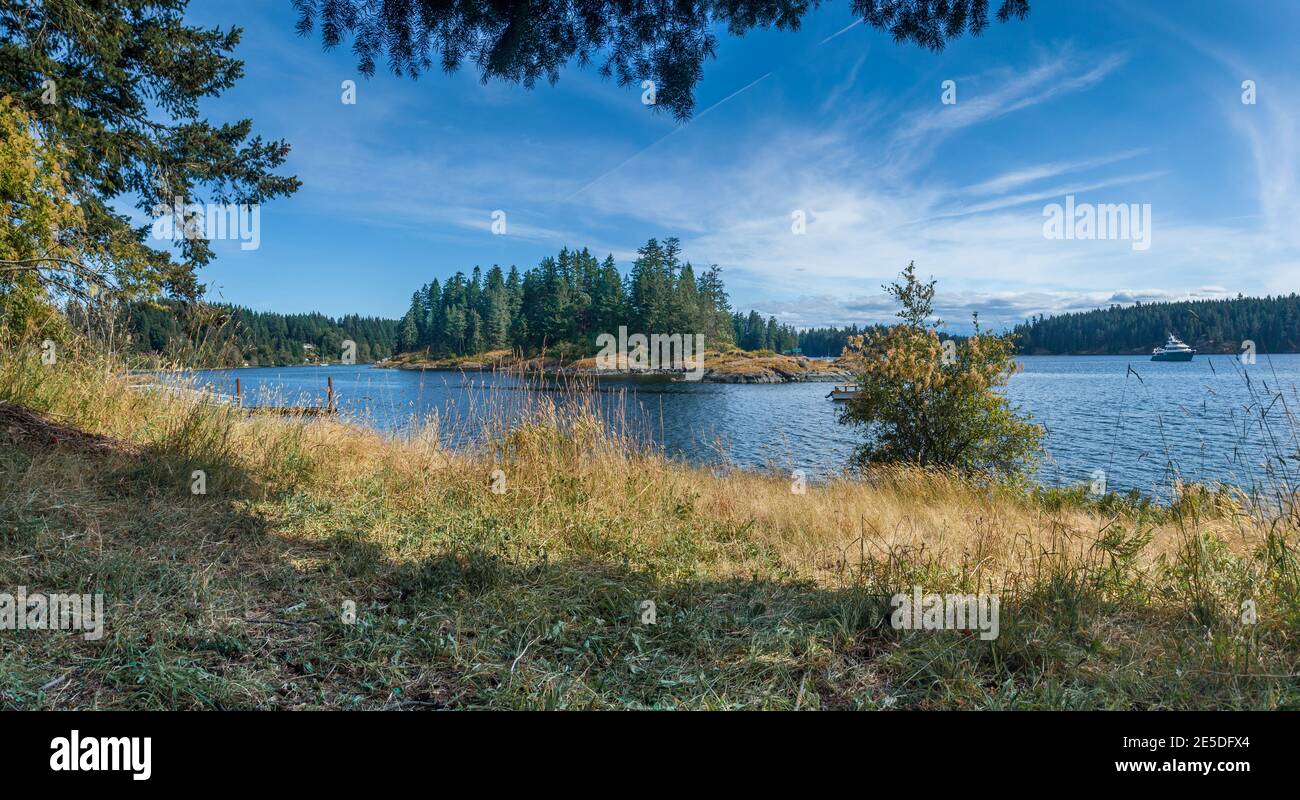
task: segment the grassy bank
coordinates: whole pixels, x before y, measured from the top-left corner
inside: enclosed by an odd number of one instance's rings
[[[1170,508],[1090,501],[1081,493],[1029,493],[976,487],[945,475],[899,469],[795,492],[786,477],[704,471],[665,461],[609,434],[588,413],[560,410],[539,396],[533,423],[497,433],[492,451],[456,455],[440,449],[435,430],[398,442],[336,422],[267,418],[127,389],[117,363],[93,354],[66,353],[52,366],[29,348],[0,355],[0,591],[104,592],[107,633],[97,642],[64,632],[0,631],[0,706],[11,708],[1300,708],[1300,520],[1248,510],[1230,497],[1191,490]],[[898,631],[889,626],[889,596],[916,585],[933,592],[993,592],[1001,598],[1000,635],[990,642],[959,631]],[[193,470],[206,473],[206,495],[191,494]],[[1247,599],[1257,608],[1257,624],[1241,622]],[[642,622],[646,600],[655,604],[655,625]],[[354,602],[355,623],[340,616]]]

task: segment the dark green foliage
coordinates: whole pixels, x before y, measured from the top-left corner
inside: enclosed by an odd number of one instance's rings
[[[179,240],[180,263],[173,262],[169,251],[146,246],[148,228],[135,229],[113,204],[127,199],[145,213],[178,197],[187,203],[258,204],[298,189],[298,179],[274,174],[289,152],[288,144],[251,135],[251,120],[215,125],[200,117],[199,101],[221,95],[242,76],[243,62],[230,57],[240,39],[241,30],[204,29],[184,23],[187,0],[0,0],[0,85],[34,121],[42,138],[72,155],[64,167],[85,219],[83,227],[62,234],[76,238],[80,252],[112,252],[113,259],[81,266],[113,279],[117,287],[147,294],[162,289],[187,298],[202,294],[193,271],[214,257],[208,242],[200,238]]]
[[[1211,300],[1119,306],[1046,318],[1041,316],[1014,328],[1022,354],[1148,354],[1154,346],[1163,343],[1167,334],[1173,333],[1202,353],[1240,353],[1243,341],[1254,341],[1258,354],[1300,352],[1300,296],[1292,294],[1276,297]]]
[[[850,337],[863,336],[870,331],[878,331],[883,326],[859,326],[855,324],[841,328],[833,326],[821,328],[805,329],[798,334],[798,342],[803,355],[811,357],[841,357]]]
[[[275,314],[228,306],[165,302],[127,304],[126,327],[134,353],[156,353],[193,366],[286,365],[322,358],[336,362],[344,338],[358,342],[357,361],[365,363],[403,352],[421,352],[436,359],[506,349],[529,355],[545,354],[577,359],[596,352],[596,337],[626,326],[629,333],[704,334],[706,347],[720,350],[735,345],[747,350],[791,351],[801,345],[802,333],[756,311],[732,313],[720,270],[715,264],[697,275],[693,264],[682,260],[678,239],[648,240],[625,279],[610,255],[600,262],[585,248],[579,251],[564,249],[522,273],[515,267],[473,268],[468,276],[461,271],[442,281],[435,279],[412,294],[406,313],[398,321],[349,315],[337,321],[319,314]],[[316,353],[304,352],[303,343],[315,346]]]
[[[581,66],[601,57],[600,73],[625,85],[654,81],[657,104],[681,119],[689,118],[694,106],[693,90],[702,75],[704,59],[714,56],[716,32],[724,26],[731,35],[740,36],[755,28],[798,29],[805,13],[820,6],[822,0],[689,0],[518,0],[374,3],[369,0],[293,0],[299,13],[298,32],[307,36],[318,24],[325,47],[333,48],[351,35],[362,73],[373,76],[377,62],[386,55],[393,74],[414,77],[436,66],[452,73],[468,58],[480,67],[482,80],[501,79],[533,87],[540,78],[555,84],[562,68],[574,61]],[[877,29],[887,31],[897,40],[939,51],[951,39],[967,34],[978,35],[988,24],[990,0],[854,0],[851,13]],[[1000,22],[1028,16],[1029,0],[1002,0],[995,15]]]
[[[642,248],[628,278],[622,278],[611,255],[601,262],[585,248],[576,252],[566,248],[522,273],[512,266],[507,274],[495,264],[485,275],[476,266],[468,277],[460,271],[441,284],[436,279],[413,294],[409,309],[400,324],[402,350],[421,350],[434,357],[465,355],[507,348],[529,355],[541,353],[576,359],[593,353],[601,333],[617,334],[619,326],[627,326],[629,333],[703,334],[708,348],[729,345],[733,340],[729,302],[715,265],[697,279],[692,264],[682,261],[679,241],[671,237],[661,244],[653,238]]]
[[[323,360],[338,364],[345,339],[356,342],[356,363],[368,363],[391,356],[398,351],[399,324],[397,320],[347,315],[338,320],[319,314],[283,314],[257,311],[235,306],[187,305],[172,301],[153,303],[132,303],[125,310],[125,329],[130,338],[130,351],[142,354],[158,354],[170,360],[196,367],[283,366]]]
[[[792,351],[800,346],[800,335],[792,326],[779,324],[773,316],[764,321],[758,312],[751,310],[748,315],[738,312],[732,315],[732,323],[736,344],[744,350],[770,350],[778,353]]]

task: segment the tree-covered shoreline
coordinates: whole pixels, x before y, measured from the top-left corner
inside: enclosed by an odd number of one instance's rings
[[[129,337],[128,349],[135,354],[158,356],[168,361],[200,368],[254,366],[282,366],[341,361],[345,340],[356,343],[355,362],[370,363],[395,356],[399,325],[397,320],[355,315],[334,318],[318,313],[282,313],[258,311],[234,305],[185,304],[174,301],[129,304],[123,315]]]
[[[579,359],[595,352],[595,336],[627,324],[631,330],[705,332],[709,347],[785,352],[798,348],[803,356],[839,358],[850,336],[862,336],[881,327],[868,325],[831,326],[798,330],[756,312],[732,312],[716,266],[696,278],[692,264],[681,261],[675,240],[651,241],[630,276],[623,278],[610,257],[599,263],[587,250],[565,251],[522,273],[516,267],[458,272],[443,283],[435,279],[416,292],[406,315],[399,320],[349,315],[336,319],[319,313],[281,314],[225,305],[210,306],[200,320],[189,305],[171,301],[129,304],[126,319],[133,352],[156,354],[204,367],[279,366],[340,359],[343,340],[356,341],[358,363],[368,363],[415,351],[431,359],[476,355],[498,349]],[[1253,341],[1258,354],[1300,353],[1300,295],[1144,304],[1035,318],[1014,328],[1018,355],[1144,355],[1171,331],[1202,353],[1238,354],[1246,341]]]
[[[1256,353],[1300,353],[1300,295],[1293,293],[1285,296],[1247,297],[1162,303],[1139,303],[1047,317],[1040,316],[1015,327],[1019,353],[1023,355],[1132,355],[1148,353],[1171,332],[1202,353],[1240,353],[1247,342],[1253,342]]]
[[[1300,353],[1300,295],[1292,295],[1153,303],[1144,303],[1050,316],[1039,315],[1012,328],[1018,355],[1145,355],[1172,333],[1203,354],[1241,354],[1244,342],[1254,342],[1256,354]],[[852,325],[843,327],[833,326],[799,330],[799,345],[804,355],[816,357],[839,356],[851,336],[861,336],[881,326]]]
[[[468,275],[461,270],[442,281],[434,279],[413,293],[407,313],[398,320],[350,315],[335,319],[319,313],[283,314],[227,305],[186,304],[174,301],[137,302],[127,305],[124,318],[133,353],[156,355],[198,367],[275,366],[339,360],[345,339],[357,342],[356,362],[367,363],[410,352],[437,359],[509,350],[528,357],[546,355],[572,361],[595,354],[597,336],[625,327],[634,332],[703,334],[708,348],[784,352],[799,347],[800,333],[770,316],[765,320],[757,311],[733,312],[717,265],[711,266],[697,276],[692,262],[683,259],[678,239],[649,239],[625,277],[610,254],[601,262],[587,249],[564,249],[528,270],[474,267]]]

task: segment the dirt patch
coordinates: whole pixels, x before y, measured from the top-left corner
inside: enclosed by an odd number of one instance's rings
[[[59,448],[76,450],[82,452],[105,454],[109,453],[138,454],[141,447],[130,442],[84,431],[65,423],[54,421],[44,414],[23,407],[0,403],[0,430],[16,442],[35,444],[48,448]]]

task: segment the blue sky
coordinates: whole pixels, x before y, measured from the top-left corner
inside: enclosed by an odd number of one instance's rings
[[[613,254],[625,271],[646,238],[677,236],[694,265],[720,264],[735,308],[760,311],[799,326],[887,320],[893,314],[879,287],[910,262],[939,281],[938,309],[955,324],[976,310],[993,325],[1116,302],[1281,293],[1300,290],[1300,50],[1292,41],[1300,22],[1300,4],[1292,2],[1033,1],[1029,19],[991,27],[932,54],[853,21],[847,2],[830,2],[806,18],[800,33],[757,31],[737,40],[720,31],[717,59],[706,63],[695,118],[684,126],[642,104],[640,86],[621,87],[590,69],[568,68],[555,86],[482,85],[472,65],[452,75],[361,77],[347,47],[324,53],[317,38],[298,38],[288,0],[194,0],[189,16],[199,24],[244,27],[245,79],[203,109],[215,121],[252,117],[257,132],[293,145],[286,169],[304,182],[298,194],[263,206],[258,250],[219,241],[217,261],[201,272],[212,298],[268,310],[401,316],[418,285],[477,265],[530,266],[565,245]],[[1151,247],[1140,251],[1124,240],[1052,240],[1043,234],[1044,207],[1068,196],[1080,203],[1149,204]],[[357,81],[356,105],[342,104],[340,84]],[[491,213],[506,211],[507,235],[493,235]],[[1242,103],[1242,81],[1256,81],[1257,103]],[[956,81],[956,104],[941,103],[945,80]],[[808,221],[803,235],[791,231],[795,210]]]

